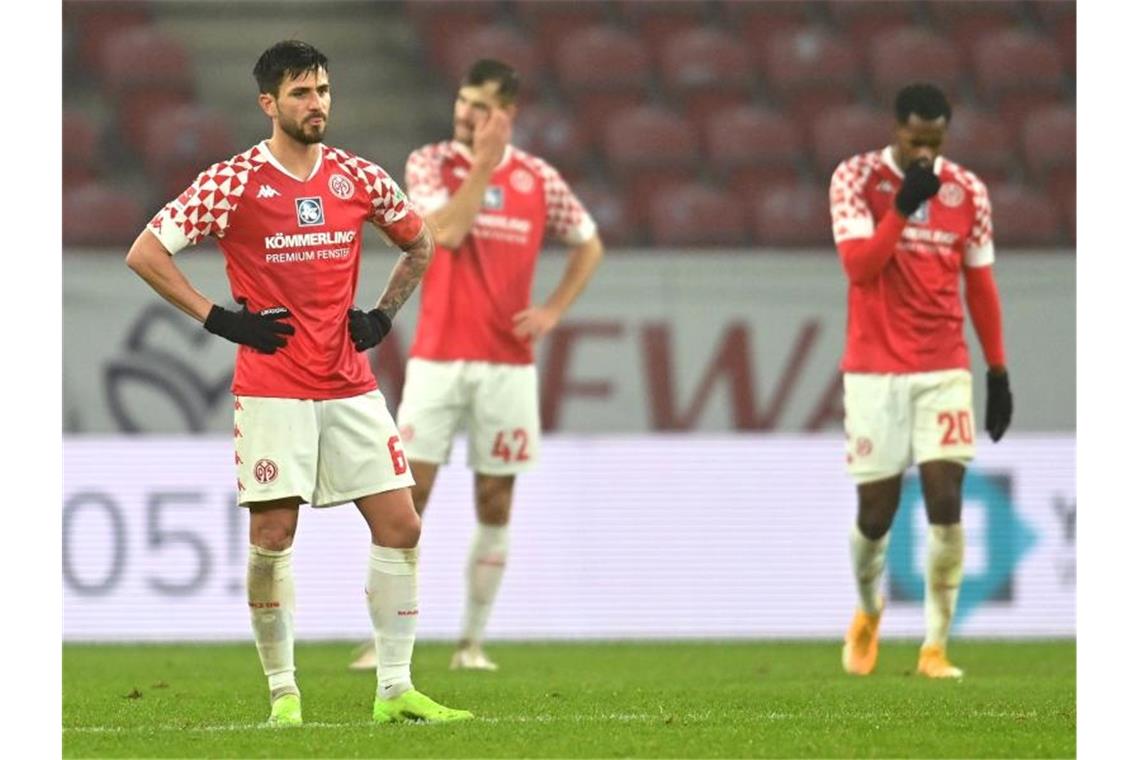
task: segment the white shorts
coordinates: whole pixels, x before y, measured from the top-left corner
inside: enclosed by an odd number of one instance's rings
[[[844,394],[847,470],[859,484],[899,475],[911,464],[939,460],[956,461],[964,465],[974,457],[974,424],[972,406],[972,379],[968,370],[957,369],[913,374],[868,374],[846,373],[844,377]]]
[[[415,485],[397,430],[381,393],[377,389],[354,397],[325,400],[310,400],[243,396],[235,397],[234,428],[239,505],[298,496],[315,507],[335,506],[365,496]]]
[[[409,459],[438,464],[448,463],[453,439],[462,424],[468,431],[468,466],[478,473],[490,475],[513,475],[534,467],[539,454],[540,426],[536,369],[534,365],[517,365],[476,361],[435,361],[413,358],[408,361],[402,400],[397,411],[397,419]]]

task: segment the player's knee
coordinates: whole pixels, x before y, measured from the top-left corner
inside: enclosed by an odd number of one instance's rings
[[[870,513],[865,514],[861,511],[857,520],[857,525],[858,529],[863,536],[869,540],[875,541],[881,539],[890,530],[891,524],[890,518],[877,514]]]
[[[292,526],[280,523],[266,523],[252,527],[252,543],[260,548],[275,551],[282,551],[292,546],[294,535],[294,530]]]
[[[413,548],[417,546],[421,535],[422,521],[418,514],[414,511],[409,511],[401,514],[400,518],[392,522],[388,527],[388,534],[386,543],[397,548]]]
[[[416,513],[422,515],[427,503],[430,492],[430,488],[418,483],[411,487],[411,495]]]
[[[961,516],[961,498],[957,489],[947,489],[932,493],[928,493],[926,497],[926,505],[929,522],[938,525],[948,525],[960,522]]]

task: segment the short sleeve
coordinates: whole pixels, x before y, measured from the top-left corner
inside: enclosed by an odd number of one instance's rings
[[[358,176],[365,182],[373,209],[372,223],[377,226],[388,240],[400,248],[412,242],[420,233],[423,227],[423,220],[411,207],[405,194],[394,180],[380,166],[358,159]]]
[[[426,148],[422,148],[409,155],[405,170],[405,179],[409,199],[413,208],[420,214],[425,216],[443,207],[449,199],[448,192],[442,180],[439,157],[437,153]]]
[[[864,194],[864,190],[870,169],[870,164],[858,156],[839,165],[832,176],[829,195],[833,237],[837,245],[847,240],[869,238],[874,235],[874,219]]]
[[[974,216],[972,227],[965,244],[965,266],[979,267],[992,265],[995,259],[993,239],[992,210],[987,188],[981,180],[971,174],[969,178],[969,188],[973,202]]]
[[[547,212],[546,230],[566,245],[578,245],[594,237],[597,232],[597,225],[577,196],[572,191],[559,172],[544,162],[541,166]]]
[[[197,244],[205,236],[223,237],[234,205],[249,172],[242,172],[239,186],[236,175],[223,165],[216,165],[200,174],[194,182],[177,198],[166,205],[152,218],[147,227],[159,240],[169,253],[174,254],[189,246]]]

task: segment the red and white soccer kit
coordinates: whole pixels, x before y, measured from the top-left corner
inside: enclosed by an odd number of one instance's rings
[[[255,312],[272,307],[287,307],[295,331],[283,348],[270,355],[239,345],[232,389],[235,396],[235,442],[240,502],[247,503],[296,496],[317,506],[330,506],[369,494],[413,484],[395,428],[364,353],[355,352],[347,329],[347,311],[352,307],[358,281],[362,226],[370,221],[397,245],[407,245],[420,234],[423,224],[396,183],[379,166],[344,151],[324,145],[309,177],[296,177],[284,168],[263,143],[205,170],[185,192],[158,212],[147,227],[172,255],[210,235],[219,239],[233,298]]]
[[[465,423],[469,433],[468,464],[485,474],[513,474],[532,466],[537,457],[540,431],[536,374],[531,344],[513,335],[513,315],[531,306],[531,291],[537,258],[548,233],[567,245],[581,244],[594,236],[597,226],[558,172],[543,160],[509,145],[487,186],[481,208],[469,233],[455,250],[438,246],[423,280],[420,313],[397,417],[411,459],[436,463],[447,462],[454,433]],[[424,216],[444,206],[461,185],[471,167],[471,153],[465,145],[454,141],[426,145],[409,155],[405,176],[411,204]]]
[[[901,232],[886,264],[874,277],[850,278],[848,293],[847,341],[841,367],[844,372],[848,469],[859,483],[899,475],[910,463],[937,460],[969,461],[975,452],[969,355],[963,334],[964,315],[959,285],[964,269],[989,267],[994,261],[990,204],[985,186],[973,173],[939,156],[932,168],[942,182],[938,193],[906,220],[896,219]],[[895,224],[894,199],[904,177],[888,148],[851,157],[839,166],[832,177],[830,195],[834,239],[846,266],[854,248],[872,238],[881,223]]]

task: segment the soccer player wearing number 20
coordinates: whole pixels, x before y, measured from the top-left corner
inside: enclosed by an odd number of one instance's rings
[[[238,344],[233,386],[235,455],[239,504],[250,511],[247,593],[254,637],[270,692],[272,726],[302,723],[300,693],[294,676],[294,594],[292,547],[301,502],[324,508],[354,501],[372,533],[365,592],[379,652],[373,719],[381,723],[409,720],[448,721],[470,718],[472,713],[441,706],[412,687],[410,668],[418,609],[416,577],[420,523],[409,490],[413,483],[398,433],[363,352],[384,338],[397,312],[420,281],[434,249],[433,237],[394,181],[377,165],[322,143],[331,103],[327,58],[307,43],[286,40],[264,51],[254,69],[260,107],[272,123],[272,138],[205,170],[181,196],[160,210],[130,248],[126,263],[154,289],[212,333]],[[225,310],[197,291],[174,263],[173,255],[210,234],[219,241],[238,311]],[[362,226],[368,221],[403,252],[376,307],[366,312],[353,308],[358,277]]]
[[[985,185],[970,171],[940,156],[952,111],[944,94],[932,85],[914,84],[897,93],[895,138],[890,147],[848,158],[835,171],[829,188],[833,233],[848,284],[847,340],[843,361],[847,467],[857,484],[858,516],[849,541],[860,602],[843,646],[842,663],[848,673],[867,676],[875,667],[883,602],[879,590],[891,524],[898,507],[903,473],[912,462],[918,465],[928,520],[925,601],[926,634],[916,672],[931,678],[960,678],[963,672],[947,660],[947,640],[963,572],[964,541],[961,524],[961,488],[966,465],[974,456],[974,429],[968,353],[963,334],[959,280],[964,277],[966,302],[988,365],[985,429],[996,443],[1006,431],[1012,418],[1012,398],[1004,354],[999,297],[992,271],[994,256],[990,205]]]

